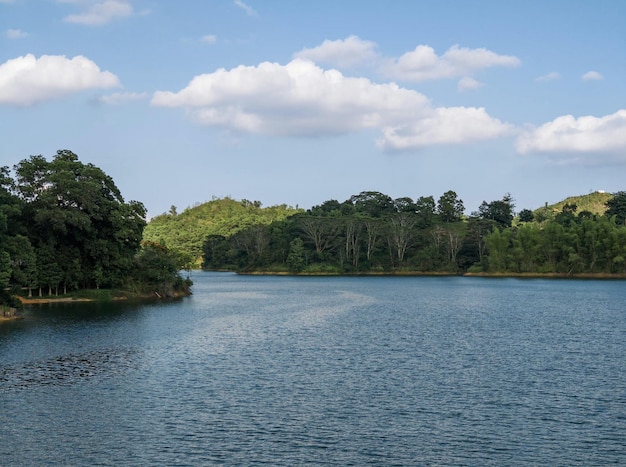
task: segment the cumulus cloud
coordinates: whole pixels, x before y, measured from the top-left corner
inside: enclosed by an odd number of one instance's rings
[[[488,116],[484,109],[462,108],[433,108],[427,98],[418,92],[400,87],[394,83],[376,84],[367,79],[347,77],[337,70],[324,70],[310,61],[297,58],[286,65],[266,62],[256,66],[241,66],[230,70],[220,69],[213,73],[196,76],[186,87],[178,92],[158,91],[153,95],[152,104],[156,106],[185,109],[193,119],[204,125],[220,127],[239,132],[285,136],[324,136],[350,133],[374,128],[382,132],[383,136],[379,143],[382,148],[395,150],[418,149],[431,144],[453,144],[501,136],[509,130],[508,126]]]
[[[513,67],[520,65],[521,61],[517,57],[506,55],[500,55],[484,48],[472,49],[461,47],[454,45],[441,56],[438,56],[432,47],[425,45],[419,45],[412,51],[406,53],[397,59],[389,60],[383,67],[383,72],[388,76],[398,79],[410,81],[421,81],[464,77],[469,76],[479,70],[496,66]]]
[[[134,10],[129,0],[105,0],[97,2],[90,2],[83,12],[66,16],[63,20],[67,22],[86,25],[103,25],[117,19],[128,17],[134,14]],[[69,2],[66,0],[66,3],[77,3],[71,0]]]
[[[464,77],[460,79],[457,85],[457,89],[459,92],[463,92],[477,89],[483,86],[484,84],[471,77]]]
[[[341,40],[326,40],[319,46],[312,48],[306,48],[294,54],[294,58],[300,58],[310,60],[319,63],[329,64],[341,68],[349,68],[362,63],[370,63],[377,59],[376,45],[374,42],[363,40],[356,36],[352,35],[345,39]]]
[[[590,71],[582,75],[581,79],[585,81],[603,80],[605,78],[599,72],[595,71]]]
[[[107,71],[103,71],[92,61],[83,56],[77,56],[70,59],[63,56],[44,55],[37,59],[32,53],[5,62],[0,65],[0,104],[26,106],[60,97],[84,90],[98,88],[112,88],[120,85],[118,78],[113,74]]]
[[[187,109],[195,119],[206,125],[222,126],[234,130],[253,133],[294,136],[336,134],[380,126],[385,122],[398,122],[418,115],[429,106],[427,98],[417,92],[399,88],[396,84],[375,84],[364,78],[348,78],[336,70],[325,70],[306,60],[296,59],[286,65],[264,62],[257,66],[240,66],[231,70],[220,69],[213,73],[196,76],[187,87],[177,93],[160,91],[155,93],[152,100],[153,106],[180,107]]]
[[[428,117],[419,119],[404,126],[383,128],[383,138],[378,141],[379,146],[385,149],[399,150],[418,149],[434,145],[451,144],[461,144],[497,138],[510,134],[514,130],[511,126],[488,115],[484,108],[449,107],[434,109]]]
[[[549,72],[548,74],[540,76],[534,79],[538,82],[545,81],[552,81],[560,79],[561,75],[557,72],[553,71],[554,72]]]
[[[516,143],[518,152],[522,154],[528,154],[535,153],[567,155],[577,157],[583,154],[591,155],[596,154],[626,154],[626,110],[622,109],[613,114],[602,117],[584,116],[577,118],[571,115],[561,116],[536,128],[531,128],[519,137]]]
[[[113,93],[109,95],[102,96],[97,99],[98,102],[109,105],[118,105],[122,104],[126,102],[146,99],[150,96],[146,93],[134,93],[127,92],[123,93]]]
[[[19,29],[8,29],[6,32],[6,37],[9,39],[18,39],[23,38],[28,36],[29,35],[25,32]]]

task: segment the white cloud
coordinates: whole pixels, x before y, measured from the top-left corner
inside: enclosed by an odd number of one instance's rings
[[[9,39],[18,39],[23,38],[28,36],[29,35],[25,32],[19,29],[8,29],[6,32],[6,37]]]
[[[251,7],[245,3],[241,0],[234,0],[234,4],[238,7],[244,10],[247,15],[250,16],[256,16],[257,12]]]
[[[121,104],[125,102],[146,99],[150,96],[146,93],[131,93],[128,92],[124,93],[113,93],[109,95],[102,96],[98,98],[98,102],[109,105],[117,105]]]
[[[497,138],[508,135],[513,131],[513,127],[488,115],[484,108],[448,107],[450,108],[437,108],[427,117],[400,127],[384,128],[383,133],[384,137],[378,141],[379,146],[385,149],[399,150],[418,149],[434,145],[451,144],[462,144]]]
[[[83,56],[77,56],[69,59],[64,56],[58,56],[44,55],[38,58],[30,54],[10,60],[0,64],[0,104],[26,106],[85,90],[97,88],[112,88],[120,85],[118,78],[113,74],[107,71],[103,71],[92,61]]]
[[[128,17],[134,14],[134,10],[129,0],[106,0],[97,2],[90,2],[84,12],[70,15],[64,18],[64,21],[72,23],[88,25],[103,25],[117,19]],[[64,3],[78,3],[70,0]]]
[[[581,79],[585,81],[602,80],[604,79],[603,75],[596,71],[590,71],[582,75]]]
[[[554,72],[549,72],[548,74],[540,76],[534,79],[538,82],[545,81],[552,81],[560,79],[561,75],[557,72],[553,71]]]
[[[489,117],[484,109],[464,108],[433,108],[427,98],[418,92],[400,87],[394,83],[376,84],[367,79],[347,77],[336,70],[325,70],[306,60],[295,59],[286,65],[265,62],[257,66],[241,66],[230,70],[220,69],[213,73],[196,76],[185,88],[178,92],[159,91],[153,95],[152,105],[185,109],[193,119],[204,125],[220,127],[239,132],[273,135],[302,136],[321,136],[343,134],[377,128],[384,134],[378,145],[387,149],[404,149],[419,148],[433,144],[460,143],[501,136],[509,130],[509,126]]]
[[[217,36],[215,35],[205,35],[201,38],[201,42],[209,44],[215,44],[217,41]]]
[[[160,91],[154,94],[152,103],[157,106],[187,108],[194,118],[206,125],[214,125],[245,132],[278,135],[319,135],[345,133],[366,128],[375,128],[386,122],[398,122],[418,115],[428,108],[428,99],[417,92],[399,88],[396,84],[375,84],[364,78],[346,78],[338,70],[324,70],[306,60],[296,59],[286,65],[264,62],[257,66],[240,66],[231,70],[220,69],[213,73],[196,76],[187,87],[177,93]]]
[[[414,81],[422,81],[470,76],[478,70],[496,66],[512,67],[520,65],[521,61],[517,57],[506,55],[499,55],[484,48],[472,49],[460,47],[456,45],[447,50],[442,56],[438,56],[432,47],[425,45],[419,45],[412,51],[406,53],[399,58],[388,61],[383,67],[383,72],[388,76],[398,79]]]
[[[457,89],[459,92],[463,92],[477,89],[483,86],[484,84],[470,77],[464,77],[460,79],[457,85]]]
[[[376,45],[374,42],[363,40],[356,36],[352,35],[343,40],[336,40],[334,41],[326,40],[319,46],[312,48],[306,48],[294,54],[294,58],[299,58],[311,60],[317,63],[323,63],[328,64],[342,68],[348,68],[363,63],[370,63],[377,59]]]
[[[517,149],[520,154],[542,153],[549,154],[572,155],[576,157],[582,154],[592,155],[597,154],[618,154],[626,155],[626,110],[622,109],[613,114],[602,117],[586,116],[576,118],[571,115],[561,116],[536,128],[528,130],[517,139]]]

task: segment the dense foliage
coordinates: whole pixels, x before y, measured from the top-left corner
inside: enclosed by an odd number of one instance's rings
[[[172,206],[169,212],[162,214],[151,219],[144,232],[144,240],[161,243],[186,258],[187,264],[191,266],[200,266],[202,260],[203,246],[207,238],[214,235],[230,237],[240,231],[259,225],[267,225],[284,219],[301,211],[284,205],[263,208],[258,200],[253,202],[247,200],[237,201],[230,198],[223,198],[210,201],[185,210],[178,214],[176,207]]]
[[[51,162],[39,155],[23,160],[13,167],[14,178],[8,167],[0,168],[0,289],[27,289],[30,295],[33,289],[44,290],[49,294],[89,288],[133,288],[137,290],[170,285],[177,280],[179,263],[173,272],[169,269],[169,277],[152,278],[152,269],[162,265],[144,259],[151,254],[150,247],[142,249],[141,244],[145,220],[145,208],[137,201],[126,202],[111,178],[95,165],[81,163],[75,154],[67,150],[59,150]],[[171,255],[166,259],[161,257],[161,263],[170,263],[173,259],[180,262],[180,258]]]
[[[416,200],[406,197],[395,199],[378,192],[363,192],[343,202],[329,200],[308,210],[269,224],[257,224],[228,235],[210,234],[203,244],[203,268],[245,271],[287,271],[297,273],[359,273],[394,272],[455,273],[473,272],[506,273],[626,273],[626,229],[622,215],[626,215],[626,193],[621,192],[608,196],[602,212],[578,211],[576,204],[564,203],[560,211],[546,206],[542,212],[523,209],[515,216],[513,199],[507,194],[502,199],[482,203],[476,211],[465,217],[463,203],[454,191],[447,191],[436,202],[433,196],[420,197]],[[596,193],[582,199],[597,198]]]

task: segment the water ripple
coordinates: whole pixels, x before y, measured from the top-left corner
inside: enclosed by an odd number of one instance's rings
[[[55,357],[49,359],[5,366],[0,367],[0,387],[4,390],[20,388],[25,389],[40,386],[50,385],[55,386],[75,384],[80,381],[102,376],[119,377],[135,366],[138,352],[133,349],[113,348],[115,349],[100,349],[78,354],[71,354]]]

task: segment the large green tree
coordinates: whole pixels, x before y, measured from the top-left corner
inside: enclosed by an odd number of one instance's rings
[[[464,205],[462,200],[458,198],[457,192],[450,190],[446,192],[439,198],[437,206],[437,213],[439,214],[441,221],[447,223],[460,221],[464,211]]]
[[[30,241],[39,257],[41,285],[55,288],[64,285],[88,287],[122,285],[133,265],[133,259],[140,247],[145,220],[145,209],[141,203],[134,201],[126,203],[111,177],[92,164],[84,164],[78,160],[78,156],[69,150],[59,150],[51,162],[39,155],[21,161],[14,167],[16,176],[15,192],[24,203],[23,219],[28,231]],[[82,272],[79,276],[61,272],[69,268]]]
[[[511,226],[514,216],[514,205],[513,200],[510,194],[505,194],[501,200],[495,200],[488,203],[484,200],[479,208],[477,216],[483,219],[493,220],[499,228],[505,228]]]

